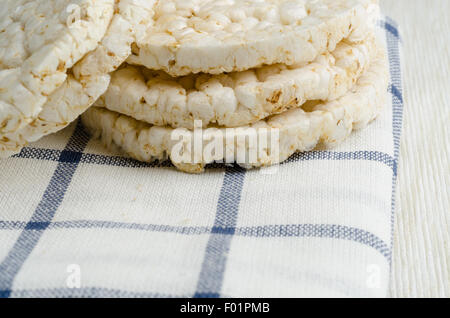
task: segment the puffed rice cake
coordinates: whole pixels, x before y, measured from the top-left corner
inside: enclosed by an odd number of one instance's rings
[[[178,169],[191,173],[202,173],[206,165],[215,161],[236,162],[246,168],[267,166],[284,162],[292,153],[312,150],[320,143],[326,146],[333,146],[343,141],[355,129],[364,128],[377,117],[386,102],[388,79],[387,62],[384,48],[379,48],[377,56],[353,88],[341,97],[333,101],[310,101],[301,108],[292,109],[249,125],[236,128],[220,128],[212,126],[201,131],[201,149],[207,149],[213,139],[223,151],[199,151],[195,151],[196,132],[182,128],[176,129],[166,126],[155,126],[104,108],[92,107],[82,115],[82,122],[93,135],[100,138],[106,147],[121,151],[132,158],[146,162],[170,159]],[[267,138],[267,133],[272,140],[265,147],[255,152],[255,143],[249,143],[247,137],[255,135],[258,141]],[[248,159],[254,155],[253,161]],[[271,146],[277,147],[276,151]]]
[[[338,43],[345,37],[355,40],[363,38],[378,12],[378,0],[245,0],[163,0],[156,5],[153,26],[146,37],[136,43],[131,57],[127,60],[131,64],[138,64],[154,70],[162,70],[174,77],[201,72],[215,74],[230,72],[243,71],[264,65],[280,64],[291,65],[311,62],[319,55],[327,51],[333,51]]]
[[[107,89],[110,79],[109,73],[122,64],[131,53],[131,45],[144,35],[152,23],[154,0],[124,0],[120,1],[108,0],[37,0],[33,1],[19,0],[7,0],[0,12],[0,30],[4,31],[0,40],[0,157],[6,157],[19,152],[21,148],[45,135],[55,132],[67,126],[98,99]]]
[[[217,75],[197,74],[180,77],[173,77],[161,71],[150,71],[144,67],[126,66],[112,74],[111,83],[106,93],[96,102],[95,106],[107,108],[153,125],[193,129],[195,120],[201,120],[203,127],[213,124],[225,127],[236,127],[250,124],[274,114],[280,113],[290,108],[299,107],[309,100],[333,100],[342,96],[354,85],[361,74],[365,72],[377,53],[375,36],[370,32],[366,39],[358,42],[341,41],[333,52],[323,53],[312,62],[306,65],[287,66],[283,64],[270,65],[246,71]]]

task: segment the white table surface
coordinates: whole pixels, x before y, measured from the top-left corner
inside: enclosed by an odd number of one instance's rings
[[[381,0],[383,12],[397,21],[400,25],[403,42],[403,63],[405,108],[399,168],[398,206],[395,227],[393,263],[390,293],[392,297],[450,297],[450,242],[449,238],[450,220],[450,167],[449,163],[450,143],[450,25],[448,20],[450,15],[450,0]]]

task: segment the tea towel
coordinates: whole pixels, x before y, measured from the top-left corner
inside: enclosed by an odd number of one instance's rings
[[[389,101],[382,115],[365,130],[354,132],[341,146],[294,155],[286,162],[274,168],[246,171],[236,166],[221,166],[209,169],[202,175],[191,175],[178,172],[168,164],[144,164],[105,151],[98,141],[92,140],[78,122],[56,135],[50,136],[24,149],[15,157],[0,161],[0,297],[336,297],[384,297],[387,293],[390,271],[397,167],[402,118],[402,93],[399,31],[395,22],[386,17],[380,23],[388,50],[390,69]]]

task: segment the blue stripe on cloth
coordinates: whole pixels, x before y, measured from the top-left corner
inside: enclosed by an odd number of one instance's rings
[[[228,252],[230,248],[232,237],[235,232],[235,228],[237,223],[241,194],[245,177],[245,170],[237,166],[227,168],[225,174],[223,183],[218,202],[214,224],[207,245],[203,262],[194,296],[196,298],[204,298],[219,297],[225,271]]]
[[[47,149],[28,147],[26,147],[21,150],[19,154],[14,155],[13,158],[32,159],[40,160],[53,161],[58,161],[62,151],[61,150],[51,149]]]
[[[143,231],[164,232],[170,232],[185,235],[201,235],[211,233],[215,234],[230,235],[250,237],[321,237],[351,240],[372,247],[386,257],[389,257],[390,253],[388,246],[382,239],[370,232],[357,228],[334,224],[301,224],[279,225],[252,226],[240,227],[233,226],[217,227],[194,226],[190,227],[149,224],[129,223],[107,221],[83,220],[75,221],[62,221],[48,223],[47,230],[68,229],[88,229],[92,228],[113,229],[122,229]],[[17,230],[26,229],[31,224],[24,222],[0,221],[0,230]]]
[[[388,166],[394,171],[394,175],[397,171],[396,162],[393,157],[388,154],[382,152],[374,151],[360,151],[344,152],[322,151],[308,151],[310,152],[296,153],[289,158],[289,159],[282,163],[282,165],[287,163],[300,161],[317,160],[362,160],[379,162]]]
[[[397,87],[391,84],[389,88],[390,91],[392,95],[395,95],[393,96],[398,98],[397,99],[401,102],[399,103],[403,103],[403,98],[401,93]]]
[[[384,24],[384,28],[395,37],[399,40],[400,40],[400,37],[398,29],[395,22],[391,20],[392,21],[386,22]]]
[[[80,163],[87,164],[92,164],[114,166],[134,168],[155,167],[173,167],[170,161],[146,163],[142,162],[129,158],[118,156],[111,156],[101,155],[86,153],[81,153]],[[19,154],[13,156],[14,158],[27,159],[45,160],[52,161],[58,161],[60,157],[62,151],[58,150],[39,148],[25,147],[27,148],[23,148]]]
[[[402,126],[403,110],[402,74],[400,56],[400,37],[396,22],[386,16],[386,21],[383,26],[386,30],[387,47],[388,53],[391,82],[390,90],[392,94],[393,118],[392,128],[393,130],[394,158],[396,166],[398,165],[399,152],[400,148],[400,139]],[[397,179],[397,174],[395,173],[392,178],[391,210],[391,236],[390,249],[392,252],[393,246],[394,229],[395,219],[395,199]],[[389,261],[392,268],[392,257]]]
[[[391,254],[389,246],[381,239],[375,235],[367,231],[357,228],[333,224],[300,224],[296,225],[275,225],[237,228],[236,235],[242,236],[261,237],[307,237],[330,238],[347,240],[360,243],[372,247],[388,259],[389,259]]]
[[[37,244],[43,233],[50,223],[63,200],[65,194],[80,161],[81,157],[81,153],[87,145],[89,138],[81,126],[80,122],[78,122],[76,129],[65,148],[59,155],[58,164],[41,200],[35,210],[30,220],[5,258],[0,265],[0,297],[9,297],[14,279]]]
[[[374,161],[382,163],[388,166],[396,172],[396,163],[393,157],[389,154],[377,151],[357,151],[347,152],[325,151],[308,151],[310,152],[297,153],[293,154],[289,159],[281,164],[300,161],[317,160],[359,160]],[[80,162],[84,164],[92,164],[114,166],[132,168],[148,168],[173,167],[169,161],[149,163],[141,162],[128,158],[116,156],[111,156],[83,153],[81,156]],[[24,148],[15,158],[58,161],[61,151],[48,149],[30,148]],[[225,169],[228,165],[217,163],[208,165],[209,168]]]

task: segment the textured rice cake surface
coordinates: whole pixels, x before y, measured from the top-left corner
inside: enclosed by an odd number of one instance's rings
[[[87,53],[97,47],[99,41],[103,38],[113,15],[114,7],[114,0],[57,0],[53,1],[43,0],[3,0],[0,7],[0,133],[14,130],[38,115],[48,98],[67,79],[67,71]]]
[[[107,91],[95,104],[151,124],[161,126],[168,125],[175,128],[180,127],[193,129],[195,120],[201,120],[203,128],[211,124],[227,127],[235,127],[250,124],[274,114],[280,113],[290,108],[299,107],[308,100],[333,100],[342,96],[354,85],[361,74],[366,70],[377,53],[374,35],[370,34],[361,42],[351,43],[346,40],[339,43],[334,51],[321,54],[316,60],[304,66],[288,66],[281,64],[266,66],[242,72],[216,75],[198,74],[181,77],[172,77],[161,71],[150,71],[144,67],[130,66],[125,67],[112,74],[111,83]]]
[[[195,151],[196,131],[154,126],[103,108],[93,107],[81,116],[85,126],[108,147],[118,149],[136,160],[148,162],[170,158],[174,165],[182,171],[196,173],[204,171],[205,165],[215,161],[236,162],[247,168],[271,165],[282,162],[295,152],[312,150],[320,142],[330,147],[342,141],[355,129],[362,129],[377,116],[386,102],[388,78],[387,63],[384,53],[381,49],[376,58],[368,69],[359,79],[355,87],[337,100],[327,102],[309,101],[304,108],[293,109],[250,125],[237,128],[220,129],[212,127],[200,131],[202,149],[206,149],[213,139],[225,151],[219,152]],[[260,140],[270,135],[271,140],[262,151],[257,151],[253,161],[238,160],[248,158],[255,145],[248,142],[245,137],[253,134]]]
[[[66,126],[75,119],[98,99],[106,90],[110,81],[109,73],[122,64],[131,53],[131,44],[137,41],[151,25],[153,13],[154,1],[128,0],[106,2],[109,6],[97,6],[103,1],[94,1],[95,5],[87,11],[106,7],[111,9],[111,15],[107,9],[103,14],[108,14],[109,18],[105,30],[102,35],[82,58],[63,74],[63,82],[57,85],[56,89],[46,94],[44,103],[37,109],[37,113],[30,113],[26,115],[15,107],[15,112],[9,113],[4,109],[0,109],[1,124],[0,129],[0,157],[6,157],[19,152],[21,148],[45,135],[58,131]],[[79,17],[77,11],[79,7],[69,7],[70,10],[74,10],[73,24],[77,23]],[[51,32],[45,28],[42,33],[50,38]],[[96,34],[97,31],[90,28],[84,32]],[[8,60],[1,57],[0,62]],[[57,7],[62,13],[64,8]],[[72,62],[65,65],[71,67]]]
[[[378,8],[378,0],[245,0],[166,0],[158,2],[155,11],[154,24],[144,39],[138,42],[128,63],[142,65],[154,70],[163,70],[173,76],[179,76],[200,72],[219,74],[224,72],[243,71],[263,65],[282,64],[291,65],[313,61],[317,56],[327,51],[333,51],[337,43],[347,36],[356,39],[364,36],[376,16]]]

